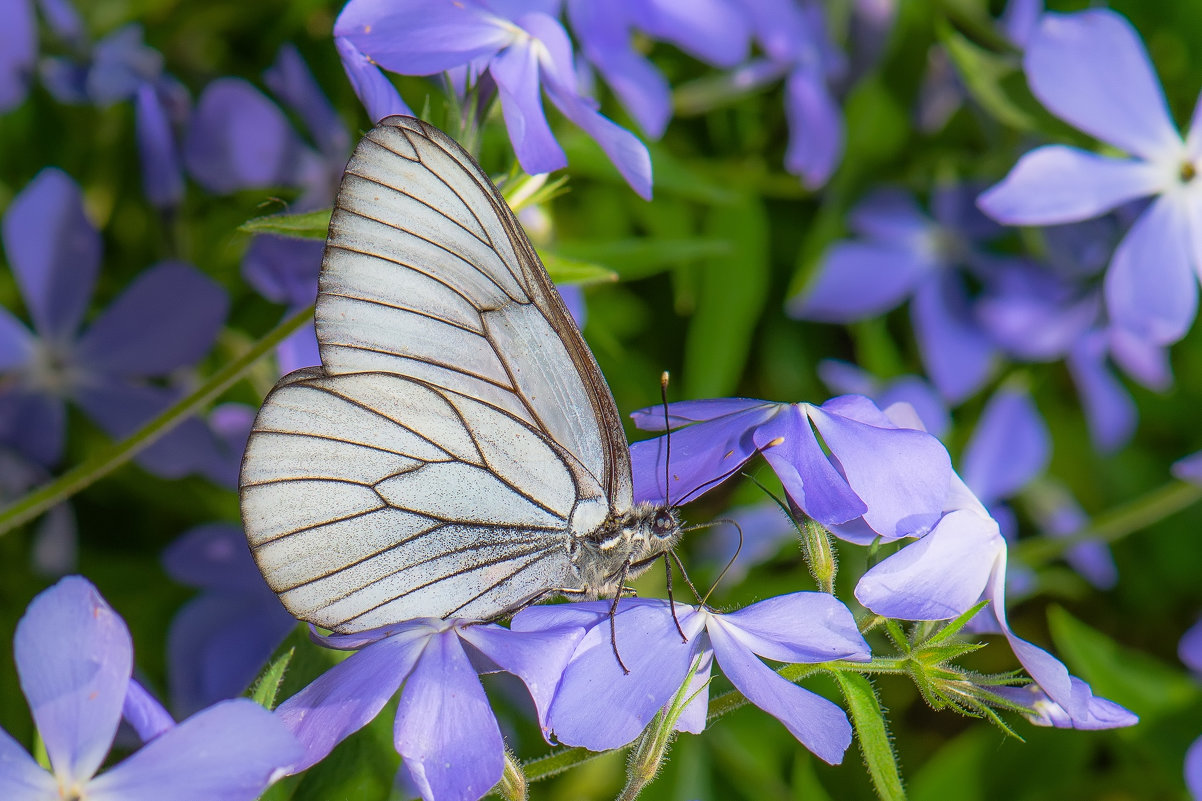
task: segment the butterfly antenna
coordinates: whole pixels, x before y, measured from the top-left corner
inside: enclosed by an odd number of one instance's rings
[[[709,596],[721,581],[732,566],[739,555],[743,546],[744,540],[743,532],[741,527],[737,522],[732,519],[723,519],[713,522],[718,523],[728,523],[734,526],[738,532],[739,538],[738,545],[735,552],[715,580],[700,603],[704,606]]]
[[[668,407],[668,397],[667,393],[670,377],[669,371],[663,371],[661,375],[661,397],[665,427],[665,506],[672,507],[669,497],[670,479],[671,475],[670,466],[670,450],[671,440],[670,419]]]
[[[671,566],[668,556],[668,551],[663,554],[666,573],[666,582],[667,594],[672,617],[676,627],[682,638],[682,642],[687,643],[688,639],[684,631],[676,614],[673,593],[673,580]],[[681,564],[682,575],[684,574],[683,567]],[[678,557],[677,559],[678,566],[680,563]],[[673,557],[677,556],[671,552]]]

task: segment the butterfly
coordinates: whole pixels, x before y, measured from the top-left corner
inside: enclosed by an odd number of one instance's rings
[[[316,304],[316,330],[322,365],[284,375],[262,403],[247,444],[240,476],[241,517],[253,555],[267,582],[293,616],[339,633],[354,633],[418,617],[493,620],[555,595],[591,597],[620,593],[623,583],[673,548],[681,525],[672,507],[633,502],[630,455],[615,403],[602,373],[512,211],[474,159],[445,133],[418,119],[394,115],[381,121],[357,144],[341,182],[329,227]]]

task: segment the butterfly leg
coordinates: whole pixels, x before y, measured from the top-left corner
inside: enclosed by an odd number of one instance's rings
[[[671,564],[666,553],[663,556],[666,573],[666,586],[669,605],[674,623],[682,639],[682,643],[687,643],[688,639],[683,630],[675,611],[675,605],[673,597],[673,580]]]
[[[618,579],[618,584],[619,590],[615,593],[613,601],[610,608],[609,616],[609,620],[611,635],[611,644],[615,658],[625,674],[629,674],[630,671],[622,660],[618,648],[616,638],[616,614],[618,603],[622,596],[625,589],[624,584],[630,565],[629,561],[623,564]]]

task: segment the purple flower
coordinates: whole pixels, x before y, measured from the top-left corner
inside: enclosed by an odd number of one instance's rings
[[[768,599],[727,615],[677,604],[676,613],[688,641],[682,642],[667,602],[660,599],[621,600],[614,618],[616,640],[629,674],[615,659],[609,624],[610,602],[530,607],[518,613],[511,622],[514,630],[537,632],[552,626],[576,625],[588,628],[566,668],[546,719],[560,742],[596,750],[614,749],[632,741],[680,689],[693,665],[698,665],[693,686],[700,690],[683,713],[677,727],[697,734],[704,728],[707,699],[705,688],[714,659],[732,684],[755,705],[779,719],[800,742],[829,764],[838,764],[851,740],[851,727],[840,707],[786,680],[762,662],[760,657],[787,663],[815,663],[841,659],[868,661],[871,654],[849,611],[840,601],[824,593],[800,592]]]
[[[932,197],[933,219],[920,209],[912,197],[898,190],[878,190],[863,200],[851,214],[850,226],[859,238],[837,242],[823,256],[816,279],[806,292],[790,301],[788,311],[793,317],[826,322],[849,322],[881,314],[910,299],[911,319],[925,368],[938,390],[952,403],[963,401],[983,385],[991,373],[997,349],[982,330],[971,307],[969,292],[958,267],[981,268],[985,259],[976,245],[997,235],[1002,230],[979,215],[970,204],[966,188],[955,186],[939,188]]]
[[[869,397],[879,408],[886,408],[898,402],[906,403],[913,407],[923,422],[923,429],[941,439],[951,425],[950,416],[945,402],[927,381],[917,376],[906,375],[883,381],[864,370],[850,363],[834,359],[822,359],[817,366],[818,375],[828,389],[843,394],[857,394]]]
[[[1171,474],[1177,479],[1195,484],[1202,485],[1202,450],[1176,461],[1171,468]]]
[[[485,794],[502,777],[504,741],[476,672],[504,671],[519,676],[530,692],[545,730],[545,716],[563,669],[582,633],[579,628],[562,626],[534,632],[511,631],[495,624],[475,625],[471,622],[418,619],[371,632],[315,638],[329,647],[357,651],[278,707],[276,714],[302,743],[306,753],[289,771],[300,772],[324,758],[339,742],[371,721],[402,685],[394,732],[395,744],[411,780],[425,800],[473,801]]]
[[[1184,767],[1186,786],[1194,799],[1202,799],[1202,736],[1193,742],[1187,751]]]
[[[977,425],[964,450],[961,473],[966,484],[987,508],[1017,494],[1024,486],[1044,472],[1050,462],[1052,445],[1050,432],[1026,388],[1011,385],[1000,388],[990,399],[983,410]]]
[[[75,516],[70,504],[65,502],[51,508],[36,524],[33,537],[31,562],[34,570],[41,575],[60,576],[75,569],[77,558],[77,532]],[[49,477],[42,467],[6,447],[0,446],[0,505],[6,505],[38,485],[48,482]]]
[[[1105,156],[1062,145],[1047,145],[1025,154],[1004,181],[980,196],[980,207],[997,220],[1013,225],[1044,225],[1090,219],[1137,198],[1154,198],[1119,245],[1105,275],[1105,297],[1111,320],[1146,341],[1167,345],[1180,339],[1192,324],[1197,308],[1197,279],[1193,273],[1202,265],[1202,235],[1195,220],[1202,211],[1202,193],[1194,179],[1202,152],[1202,130],[1192,130],[1184,140],[1175,127],[1144,47],[1128,21],[1113,11],[1098,9],[1069,15],[1045,14],[1031,37],[1024,58],[1024,69],[1033,94],[1055,115],[1132,157]]]
[[[715,521],[714,532],[702,545],[702,552],[710,563],[722,567],[739,553],[725,573],[725,580],[732,585],[740,583],[751,567],[768,561],[788,542],[796,543],[798,535],[797,527],[776,502],[769,501],[758,504],[731,509],[723,516],[738,525]]]
[[[940,517],[951,473],[949,458],[940,442],[924,432],[899,428],[862,396],[841,396],[818,406],[806,403],[788,404],[736,398],[676,402],[668,406],[671,435],[671,485],[665,490],[666,437],[634,443],[631,448],[636,500],[669,501],[678,505],[693,499],[738,471],[757,452],[762,453],[782,481],[786,492],[806,514],[852,541],[868,543],[878,536],[890,540],[926,531]],[[636,425],[645,430],[664,430],[663,408],[653,407],[632,413]],[[830,454],[825,453],[814,432],[820,435]]]
[[[334,36],[344,39],[358,52],[385,69],[405,75],[428,75],[465,68],[473,79],[487,72],[497,89],[509,136],[523,170],[534,175],[565,167],[567,159],[546,121],[541,99],[543,92],[566,117],[595,139],[632,188],[645,199],[651,197],[651,160],[645,147],[636,137],[597,112],[594,101],[580,94],[573,62],[571,42],[560,23],[543,11],[529,11],[501,3],[485,4],[475,0],[423,2],[413,0],[349,0],[335,23]]]
[[[92,801],[148,801],[165,797],[176,799],[255,799],[300,753],[296,742],[268,711],[246,699],[219,703],[174,727],[140,685],[131,681],[132,645],[127,626],[86,579],[70,576],[36,597],[17,626],[13,649],[20,682],[48,754],[52,772],[48,773],[10,736],[0,729],[0,797],[14,801],[40,801],[51,798],[86,798]],[[98,776],[122,717],[124,708],[143,735],[157,734],[135,753]]]
[[[149,381],[195,363],[209,350],[225,318],[228,301],[222,289],[190,265],[162,261],[141,274],[107,309],[79,331],[96,280],[101,258],[101,237],[85,216],[80,189],[65,173],[48,167],[18,194],[2,217],[3,245],[37,334],[0,308],[0,372],[4,379],[0,395],[0,439],[47,467],[56,463],[63,451],[66,401],[72,401],[113,438],[124,438],[179,397],[177,390]],[[205,467],[213,448],[213,435],[201,421],[193,419],[185,422],[140,454],[137,461],[156,472],[173,477]]]
[[[1066,667],[1050,653],[1018,637],[1009,627],[1005,610],[1007,548],[997,523],[959,477],[953,474],[946,513],[929,533],[869,569],[858,582],[854,596],[868,609],[883,616],[905,620],[942,620],[959,616],[983,598],[991,602],[982,615],[988,615],[999,633],[1003,634],[1035,685],[1004,693],[1030,708],[1029,719],[1038,725],[1087,729],[1112,728],[1135,724],[1137,717],[1108,699],[1095,697],[1086,682],[1069,674]],[[903,422],[918,423],[913,411],[896,408],[889,410]]]
[[[604,4],[583,0],[567,0],[567,15],[573,31],[580,41],[582,54],[597,70],[644,132],[655,139],[663,135],[672,114],[671,90],[666,79],[654,64],[633,45],[635,32],[671,43],[702,60],[719,67],[733,67],[746,56],[749,44],[749,23],[735,0],[617,0]]]
[[[200,526],[183,534],[162,554],[165,571],[176,581],[202,590],[201,594],[182,607],[173,620],[167,637],[170,693],[176,711],[185,715],[215,702],[242,694],[286,636],[297,624],[268,587],[252,559],[244,535],[238,526],[217,523]]]
[[[37,55],[37,29],[32,0],[0,0],[0,18],[6,21],[0,28],[0,114],[23,104],[34,74]]]

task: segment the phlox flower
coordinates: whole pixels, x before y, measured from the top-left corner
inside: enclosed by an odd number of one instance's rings
[[[959,616],[983,598],[990,602],[983,612],[994,629],[1004,636],[1034,684],[1024,688],[1013,688],[1003,694],[1031,709],[1029,719],[1036,724],[1062,728],[1099,729],[1133,725],[1138,718],[1114,702],[1095,696],[1086,682],[1070,674],[1064,664],[1046,651],[1015,635],[1006,618],[1007,546],[996,522],[959,476],[952,474],[945,514],[931,531],[869,569],[856,585],[855,596],[867,609],[884,616],[904,620],[944,620]],[[902,423],[920,425],[912,410],[894,406],[888,411]]]
[[[401,691],[394,731],[394,743],[411,781],[426,801],[473,801],[487,793],[502,776],[504,741],[476,672],[506,671],[519,677],[527,687],[543,721],[562,671],[582,633],[579,628],[560,626],[536,632],[513,631],[497,625],[452,620],[418,619],[369,632],[315,638],[328,647],[357,651],[278,707],[275,714],[296,736],[306,751],[290,772],[298,772],[322,760],[339,742],[371,721],[397,691]]]
[[[553,16],[559,3],[544,3],[533,6],[501,1],[453,0],[349,0],[335,23],[334,34],[350,46],[341,48],[344,55],[358,53],[384,69],[406,75],[428,75],[466,69],[473,82],[487,75],[495,84],[511,142],[523,170],[534,175],[566,167],[566,156],[550,130],[542,105],[543,92],[566,117],[595,139],[632,188],[645,199],[651,197],[651,160],[645,147],[634,135],[597,112],[594,101],[582,95],[577,82],[571,42],[562,26]]]
[[[680,689],[693,665],[698,665],[689,691],[694,694],[677,724],[680,730],[698,733],[704,729],[708,694],[706,687],[714,660],[728,679],[752,703],[780,720],[803,745],[829,764],[839,764],[853,734],[844,712],[835,704],[784,679],[762,662],[760,657],[786,663],[814,663],[840,659],[868,661],[871,653],[847,607],[828,594],[802,591],[765,600],[729,614],[677,604],[675,612],[688,642],[682,642],[667,601],[656,599],[621,599],[614,617],[614,632],[627,674],[615,658],[609,623],[610,602],[528,607],[513,617],[513,630],[536,632],[551,626],[577,625],[587,628],[563,674],[546,719],[559,742],[602,751],[631,742]]]
[[[72,575],[34,598],[17,627],[13,649],[22,691],[28,701],[52,767],[48,773],[8,734],[0,729],[0,796],[9,801],[41,801],[85,798],[91,801],[155,801],[167,797],[184,801],[255,799],[299,756],[299,746],[272,714],[248,699],[223,702],[175,725],[139,683],[132,681],[132,645],[128,628],[88,581]],[[124,714],[147,743],[117,765],[98,775]]]
[[[77,533],[75,516],[70,503],[64,502],[53,507],[35,523],[32,541],[31,563],[35,572],[49,576],[60,576],[73,570],[76,565],[77,549]],[[33,488],[49,481],[49,477],[43,468],[10,448],[0,446],[0,506],[16,500]]]
[[[36,19],[32,0],[0,0],[0,18],[5,19],[5,25],[0,28],[0,114],[23,104],[35,71],[38,40]]]
[[[1182,636],[1178,646],[1178,657],[1198,678],[1202,678],[1202,618]],[[1188,748],[1184,764],[1186,785],[1194,799],[1202,799],[1202,737],[1198,737]]]
[[[909,194],[895,189],[876,190],[853,209],[849,224],[857,238],[835,242],[823,256],[811,285],[788,303],[788,314],[799,319],[844,323],[879,315],[909,299],[911,320],[926,372],[945,399],[956,405],[984,385],[993,369],[998,350],[977,321],[962,268],[979,273],[991,259],[978,248],[1003,231],[971,207],[971,195],[963,185],[939,187],[931,197],[932,215],[923,211]]]
[[[1178,341],[1194,321],[1198,294],[1196,273],[1202,266],[1202,229],[1197,221],[1202,211],[1202,185],[1194,180],[1202,157],[1202,137],[1197,112],[1185,138],[1176,129],[1149,59],[1137,34],[1125,17],[1104,8],[1072,14],[1044,14],[1028,42],[1022,65],[1033,94],[1057,117],[1130,156],[1103,155],[1063,145],[1044,145],[1024,155],[1005,179],[980,197],[979,206],[995,219],[1010,225],[1049,225],[1093,218],[1134,199],[1151,198],[1151,202],[1118,246],[1106,272],[1104,294],[1111,321],[1140,338],[1160,345]]]
[[[234,525],[215,523],[196,527],[184,533],[164,551],[162,560],[165,571],[174,581],[200,589],[201,593],[183,606],[172,621],[167,638],[170,695],[174,710],[185,715],[217,701],[241,695],[260,672],[271,655],[297,623],[267,585],[252,558],[241,528]]]
[[[685,401],[668,404],[668,425],[671,429],[670,484],[665,488],[666,437],[638,442],[631,446],[636,500],[667,501],[678,504],[692,500],[734,474],[756,453],[762,453],[782,482],[786,493],[806,514],[852,541],[867,543],[879,536],[889,540],[925,531],[940,517],[951,472],[949,457],[940,442],[925,432],[899,428],[863,396],[840,396],[819,406],[806,403],[788,404],[738,398]],[[638,428],[663,431],[665,423],[662,407],[650,407],[631,414]],[[824,452],[819,435],[829,452]]]
[[[210,349],[224,321],[229,302],[224,291],[192,266],[174,261],[159,262],[141,274],[110,306],[79,332],[92,293],[101,262],[101,238],[85,215],[80,188],[64,172],[47,167],[16,196],[0,222],[5,252],[34,326],[33,332],[7,310],[0,309],[0,439],[39,463],[50,467],[60,459],[64,445],[66,401],[76,403],[89,418],[115,439],[126,436],[178,398],[178,390],[149,381],[195,363]],[[209,469],[220,457],[213,433],[200,421],[190,418],[136,457],[144,467],[168,477]]]
[[[906,403],[913,407],[923,422],[924,430],[941,439],[950,426],[951,420],[946,404],[929,382],[919,376],[905,375],[883,380],[851,363],[835,359],[822,359],[817,366],[817,374],[829,390],[843,394],[856,394],[868,397],[881,409],[900,402]]]

